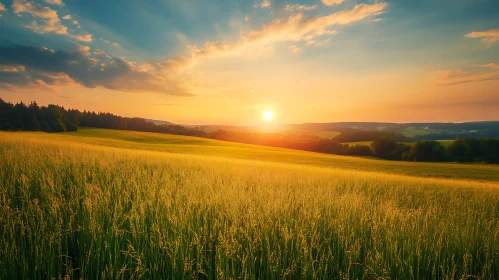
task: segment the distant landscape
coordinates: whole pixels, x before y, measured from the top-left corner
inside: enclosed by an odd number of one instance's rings
[[[391,160],[434,162],[444,162],[455,161],[460,162],[499,163],[499,122],[447,123],[419,124],[367,123],[342,123],[283,125],[270,129],[265,127],[223,126],[183,126],[164,121],[122,117],[109,113],[82,111],[66,108],[57,105],[39,106],[34,101],[27,105],[23,103],[11,104],[0,99],[0,130],[14,130],[56,132],[77,131],[79,127],[87,127],[165,133],[201,137],[226,141],[342,155],[372,157]],[[418,140],[422,138],[438,140]]]

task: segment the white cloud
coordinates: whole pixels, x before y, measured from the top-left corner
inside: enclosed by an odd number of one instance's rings
[[[99,40],[107,44],[109,44],[115,47],[119,47],[120,45],[120,44],[113,42],[112,42],[108,40],[102,39],[104,38],[99,38]]]
[[[315,4],[314,6],[300,5],[296,4],[292,5],[288,4],[285,8],[285,10],[290,11],[308,11],[316,9],[317,7]]]
[[[45,2],[49,4],[62,6],[63,4],[62,0],[45,0]]]
[[[322,3],[328,6],[336,5],[339,4],[343,3],[344,0],[322,0]]]
[[[12,8],[13,8],[15,14],[20,16],[22,13],[26,13],[43,19],[51,19],[58,18],[57,13],[56,11],[51,9],[47,7],[44,7],[36,3],[23,0],[13,0]]]
[[[490,30],[478,32],[472,32],[465,35],[465,37],[470,38],[481,38],[481,42],[485,44],[489,47],[494,43],[499,41],[499,29],[492,29],[494,30]]]
[[[259,4],[255,4],[254,7],[266,8],[270,7],[271,4],[269,0],[263,0],[263,2]]]
[[[1,3],[0,4],[0,18],[2,14],[1,12],[7,11],[6,10],[5,6]]]
[[[26,26],[28,28],[39,34],[51,33],[55,33],[61,35],[66,35],[68,34],[67,29],[67,27],[61,24],[59,19],[57,18],[54,18],[42,21],[42,24],[40,24],[37,21],[33,20],[31,24]]]
[[[87,34],[83,35],[71,35],[71,37],[79,41],[86,42],[91,42],[93,41],[92,34]]]
[[[67,27],[62,24],[58,16],[56,11],[49,8],[33,2],[29,2],[24,0],[14,0],[12,6],[14,13],[19,16],[22,16],[22,14],[28,14],[34,17],[39,19],[39,21],[33,20],[31,24],[26,26],[28,28],[34,31],[34,32],[42,34],[47,33],[54,33],[62,35],[68,35]]]
[[[48,33],[53,33],[68,36],[79,41],[86,42],[93,42],[92,34],[79,35],[69,34],[66,26],[62,24],[60,19],[56,11],[52,9],[33,2],[31,2],[24,0],[13,0],[12,7],[16,15],[20,16],[23,14],[28,14],[38,19],[37,20],[33,20],[31,24],[26,26],[28,28],[37,33],[43,34]],[[71,15],[65,15],[62,19],[68,20],[72,19]],[[75,20],[71,21],[79,28],[79,22]],[[52,4],[61,2],[59,1],[53,1]]]
[[[76,45],[75,49],[73,50],[76,52],[78,52],[85,56],[90,56],[90,48],[91,50],[90,46]]]

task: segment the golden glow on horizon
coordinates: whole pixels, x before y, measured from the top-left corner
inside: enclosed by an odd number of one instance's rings
[[[274,115],[273,111],[269,110],[266,110],[263,114],[263,119],[267,122],[273,121],[274,117]]]

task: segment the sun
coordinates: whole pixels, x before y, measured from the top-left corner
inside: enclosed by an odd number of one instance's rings
[[[272,121],[274,119],[274,115],[273,111],[269,110],[265,110],[267,111],[264,111],[263,115],[263,119],[268,122]]]

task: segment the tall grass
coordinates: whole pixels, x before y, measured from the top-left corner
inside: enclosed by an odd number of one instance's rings
[[[148,151],[132,150],[28,138],[21,134],[3,134],[0,143],[0,279],[48,279],[52,278],[95,279],[198,279],[280,279],[284,278],[359,279],[385,278],[408,279],[438,278],[443,279],[473,278],[496,279],[499,274],[499,186],[495,183],[422,178],[285,164],[179,155]]]

